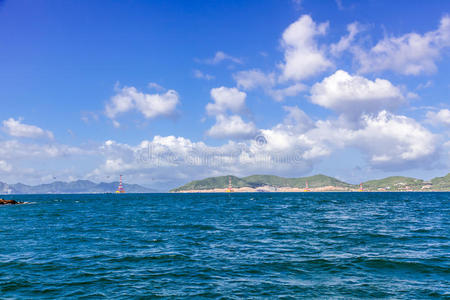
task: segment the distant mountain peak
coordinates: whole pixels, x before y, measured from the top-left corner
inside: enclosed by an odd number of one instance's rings
[[[50,183],[33,186],[18,183],[10,185],[0,182],[0,194],[61,194],[94,193],[113,193],[117,188],[119,182],[103,183],[97,183],[87,180],[78,180],[69,182],[57,181]],[[128,193],[151,193],[156,191],[136,184],[124,184],[125,191]]]

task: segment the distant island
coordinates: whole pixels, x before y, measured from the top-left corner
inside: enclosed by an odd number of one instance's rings
[[[358,185],[347,183],[332,177],[321,174],[307,177],[293,178],[287,178],[270,175],[256,175],[240,178],[232,175],[206,178],[207,179],[193,181],[170,191],[176,193],[198,193],[243,192],[315,192],[338,191],[346,192],[357,191],[393,191],[397,192],[404,191],[450,191],[450,173],[443,177],[437,177],[427,181],[410,177],[396,176],[389,177],[382,179],[366,181]]]
[[[431,179],[433,180],[427,181],[410,177],[396,176],[389,177],[382,179],[366,181],[359,185],[351,184],[326,175],[316,175],[307,177],[291,178],[287,178],[270,175],[254,175],[240,178],[232,175],[212,177],[201,180],[196,180],[174,189],[169,192],[178,193],[205,193],[238,192],[314,192],[340,191],[344,192],[353,191],[393,191],[397,192],[404,191],[450,191],[450,173],[445,176]],[[101,193],[114,193],[119,185],[119,182],[105,182],[97,183],[87,180],[76,180],[78,181],[66,182],[58,181],[51,183],[32,186],[20,183],[12,184],[8,184],[0,181],[0,195],[15,194],[78,194]],[[156,190],[135,184],[122,184],[126,193],[154,193]]]
[[[119,185],[119,182],[113,182],[107,183],[105,182],[97,183],[87,180],[76,180],[78,181],[67,182],[57,181],[52,183],[33,186],[27,185],[21,183],[11,184],[0,182],[0,194],[70,194],[93,193],[114,193]],[[156,191],[136,184],[124,184],[123,187],[127,193],[151,193]]]

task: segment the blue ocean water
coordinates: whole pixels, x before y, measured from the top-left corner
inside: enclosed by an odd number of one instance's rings
[[[159,194],[83,195],[16,195],[7,198],[31,202],[25,205],[0,206],[0,298],[141,298],[152,297],[175,298],[338,298],[343,299],[380,298],[413,299],[436,298],[450,298],[450,193],[253,193],[245,194],[231,193],[227,194]]]

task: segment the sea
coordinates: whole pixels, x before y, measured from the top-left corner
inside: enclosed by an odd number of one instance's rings
[[[450,299],[450,193],[427,192],[377,193],[309,193],[148,194],[32,195],[11,195],[6,198],[29,202],[23,205],[0,206],[0,299],[147,299],[151,298],[176,299],[371,299]]]

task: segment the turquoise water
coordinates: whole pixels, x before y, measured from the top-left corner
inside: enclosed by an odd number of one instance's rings
[[[280,297],[284,299],[313,298],[401,298],[405,299],[450,298],[450,193],[256,193],[252,194],[151,194],[97,195],[50,195],[12,196],[8,198],[32,202],[32,204],[0,207],[0,298],[138,298],[145,297],[190,298],[262,298]]]

